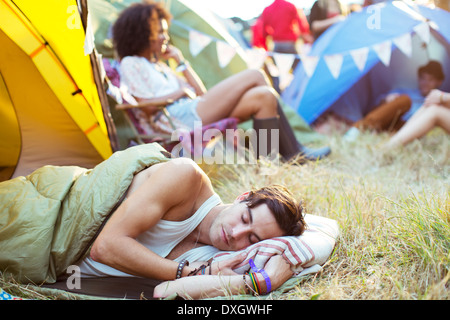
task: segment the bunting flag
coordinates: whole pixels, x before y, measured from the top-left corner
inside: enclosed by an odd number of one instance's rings
[[[211,43],[212,39],[212,38],[202,33],[198,32],[194,30],[190,30],[189,33],[189,47],[191,54],[195,57],[207,46]]]
[[[301,55],[301,60],[306,74],[309,78],[313,75],[317,65],[319,61],[319,56],[311,56]]]
[[[263,65],[267,57],[267,53],[264,49],[260,48],[251,48],[253,49],[248,49],[245,51],[246,55],[246,59],[247,65],[249,69],[260,69]]]
[[[350,51],[350,55],[351,55],[355,64],[360,71],[363,71],[365,67],[369,51],[369,48],[365,47],[361,48]]]
[[[277,53],[274,52],[273,55],[274,60],[279,70],[279,74],[284,76],[290,73],[290,69],[291,69],[293,64],[296,57],[297,56],[293,54]]]
[[[339,76],[343,61],[343,55],[341,54],[334,54],[332,55],[328,55],[324,56],[324,59],[332,75],[336,80]]]
[[[407,56],[410,57],[412,56],[412,41],[411,34],[407,33],[405,34],[400,36],[394,39],[393,38],[393,42],[398,49]]]
[[[227,43],[223,41],[217,41],[216,44],[217,51],[219,63],[220,67],[223,68],[228,65],[233,58],[236,54],[237,53],[236,49]]]
[[[413,29],[417,35],[421,38],[424,43],[429,44],[430,38],[430,29],[428,23],[424,22],[420,24],[419,24],[413,28]]]
[[[374,45],[372,47],[374,51],[375,51],[381,61],[385,66],[389,66],[390,62],[392,46],[392,41],[388,40]]]

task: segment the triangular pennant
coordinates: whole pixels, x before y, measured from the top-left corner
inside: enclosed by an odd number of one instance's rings
[[[433,21],[428,21],[428,23],[430,27],[431,28],[437,31],[440,31],[440,29],[438,25]]]
[[[372,47],[376,53],[379,58],[385,66],[389,66],[391,57],[392,46],[392,42],[390,41],[386,41],[381,43],[373,45]]]
[[[311,56],[301,55],[301,59],[303,67],[307,76],[310,78],[314,73],[317,65],[319,61],[319,56]]]
[[[430,39],[430,29],[428,23],[424,22],[415,26],[413,29],[420,38],[427,44],[429,43]]]
[[[193,30],[192,29],[189,33],[189,48],[191,53],[194,57],[198,55],[212,40],[211,38],[203,34]]]
[[[285,75],[289,73],[291,68],[296,57],[297,56],[293,54],[275,53],[274,52],[273,57],[275,62],[278,68],[281,75]]]
[[[267,57],[267,53],[264,49],[260,48],[252,48],[246,50],[246,59],[247,65],[249,69],[260,69],[263,65]]]
[[[405,54],[406,56],[411,57],[412,55],[412,41],[410,32],[405,34],[400,36],[394,39],[393,38],[393,42],[399,50]]]
[[[341,54],[335,54],[331,55],[327,55],[323,57],[333,77],[336,79],[339,77],[343,61],[343,55]]]
[[[218,58],[220,67],[223,68],[229,64],[232,59],[236,54],[236,49],[227,43],[223,41],[217,41],[216,44]]]
[[[367,47],[363,47],[363,48],[352,50],[350,52],[351,57],[352,55],[353,60],[360,71],[363,71],[366,63],[369,51],[369,48]]]

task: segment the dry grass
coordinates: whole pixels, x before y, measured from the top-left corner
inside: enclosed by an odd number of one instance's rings
[[[363,134],[357,141],[350,143],[343,141],[340,134],[332,134],[329,142],[333,152],[330,157],[322,161],[301,166],[282,164],[273,175],[260,175],[260,169],[254,165],[201,165],[212,179],[215,189],[225,202],[232,201],[239,192],[273,183],[285,184],[298,196],[305,201],[307,213],[329,217],[338,221],[341,233],[336,249],[320,274],[306,277],[292,290],[281,295],[280,299],[359,299],[363,300],[394,299],[429,299],[448,300],[450,296],[449,284],[450,272],[450,203],[449,199],[450,165],[450,138],[439,130],[435,130],[423,139],[398,150],[383,150],[382,145],[387,139],[386,135]],[[0,279],[0,286],[14,294],[33,298],[32,294],[12,283],[6,283]],[[37,294],[34,298],[40,299],[45,298]]]
[[[279,183],[287,186],[306,203],[306,212],[332,218],[338,221],[341,233],[335,252],[321,274],[308,278],[293,290],[282,295],[283,299],[437,299],[446,300],[450,298],[450,213],[449,189],[450,175],[450,138],[440,130],[435,130],[423,139],[396,150],[384,150],[382,146],[388,135],[363,134],[357,141],[351,143],[343,141],[340,134],[330,135],[330,142],[333,152],[330,157],[322,161],[301,166],[282,165],[274,175],[260,175],[257,166],[209,166],[204,168],[211,176],[218,193],[222,196],[224,201],[232,201],[238,192],[272,183]]]

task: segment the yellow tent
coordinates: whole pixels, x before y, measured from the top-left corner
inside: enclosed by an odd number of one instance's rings
[[[19,175],[25,175],[44,165],[76,165],[90,168],[109,157],[116,148],[114,127],[111,121],[101,82],[95,53],[85,54],[85,45],[86,9],[86,1],[66,0],[0,0],[0,170],[0,181]]]

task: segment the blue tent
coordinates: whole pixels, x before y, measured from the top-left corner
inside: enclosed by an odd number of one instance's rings
[[[450,91],[450,13],[439,8],[434,9],[404,1],[384,2],[364,8],[364,10],[350,14],[347,19],[330,27],[314,44],[308,56],[304,57],[294,72],[294,79],[282,94],[284,101],[291,106],[310,124],[328,110],[351,121],[358,121],[373,108],[378,97],[394,88],[417,88],[417,69],[431,60],[437,60],[442,63],[446,77],[441,89]]]

